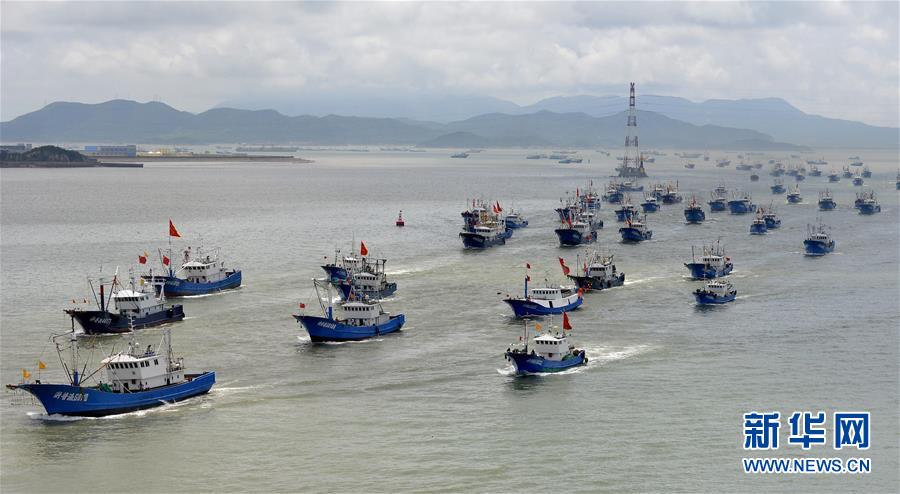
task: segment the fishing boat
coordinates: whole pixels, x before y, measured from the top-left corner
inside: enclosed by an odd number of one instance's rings
[[[834,250],[835,242],[830,236],[825,225],[820,222],[818,225],[808,225],[808,236],[804,241],[805,253],[809,256],[822,256]]]
[[[750,175],[750,181],[753,182],[758,182],[760,177],[759,176],[758,174],[754,173]]]
[[[523,346],[511,345],[506,351],[505,358],[514,365],[516,374],[521,375],[556,372],[565,370],[586,364],[588,360],[585,350],[576,348],[568,343],[565,331],[572,330],[566,312],[563,316],[563,332],[551,331],[535,336],[529,350],[529,343],[528,320],[524,322],[523,335],[519,338]],[[534,326],[539,333],[542,327],[538,322]]]
[[[314,280],[314,285],[324,317],[308,315],[302,313],[292,315],[306,330],[313,342],[346,341],[359,341],[399,331],[405,322],[405,314],[392,315],[384,311],[380,302],[364,297],[358,297],[353,293],[345,300],[335,302],[330,291],[331,284],[320,280]],[[323,300],[321,289],[327,294]],[[300,304],[301,310],[306,308],[304,304]],[[324,300],[329,303],[326,307]]]
[[[531,160],[538,159],[546,158],[546,155],[538,154],[530,154],[532,155],[527,155],[526,158],[527,159]]]
[[[582,210],[593,211],[601,207],[601,199],[593,185],[593,181],[591,180],[588,186],[583,189],[579,188],[576,188],[576,201]]]
[[[847,165],[843,169],[842,176],[843,178],[847,178],[848,179],[853,178],[853,173]]]
[[[684,168],[689,169],[694,169],[696,165],[694,164],[696,163],[689,162],[684,165]]]
[[[710,279],[725,276],[732,272],[733,268],[733,264],[730,257],[726,257],[724,251],[718,242],[714,245],[706,246],[701,247],[699,259],[696,250],[692,245],[692,262],[683,264],[689,269],[692,279]]]
[[[361,252],[358,256],[355,252],[349,258],[352,262],[347,262],[348,258],[344,257],[346,266],[352,266],[347,277],[337,280],[326,280],[336,287],[342,299],[347,300],[351,293],[372,299],[379,300],[393,295],[397,289],[397,283],[388,281],[385,269],[387,260],[382,258],[368,258],[368,250],[361,241]]]
[[[181,265],[176,271],[173,266],[173,252],[172,239],[181,237],[173,222],[169,219],[169,245],[167,251],[158,250],[159,258],[163,274],[146,273],[140,277],[150,283],[159,290],[164,287],[165,294],[170,297],[205,295],[239,287],[242,282],[242,272],[238,269],[227,269],[217,249],[206,250],[202,244],[195,250],[190,245],[183,250]],[[139,264],[147,264],[149,256],[146,252],[138,257]]]
[[[802,197],[798,185],[795,185],[787,195],[786,198],[787,203],[794,204],[798,204],[802,202]]]
[[[727,191],[724,186],[720,186],[710,193],[710,201],[708,202],[711,212],[722,212],[728,210]]]
[[[763,210],[763,218],[766,224],[766,228],[769,230],[780,228],[781,224],[781,220],[777,216],[776,212],[772,206],[768,208]]]
[[[757,214],[755,219],[751,222],[750,229],[750,235],[765,235],[768,230],[767,225],[762,213],[762,209],[757,209]]]
[[[819,196],[818,203],[819,210],[826,211],[834,210],[836,208],[836,204],[833,198],[831,191],[826,188],[826,191],[819,192]]]
[[[796,182],[799,182],[805,180],[805,174],[801,173],[799,173],[794,176]]]
[[[741,162],[736,166],[736,170],[747,171],[754,169],[752,165],[745,162]]]
[[[580,256],[576,258],[576,266],[580,266],[580,269],[576,267],[577,274],[568,273],[567,276],[574,281],[577,287],[586,291],[593,290],[598,290],[621,286],[625,283],[625,274],[617,271],[612,254],[602,255],[596,251],[586,255],[583,261]]]
[[[164,275],[155,275],[150,273],[141,277],[159,289],[163,287],[167,296],[173,297],[203,295],[219,292],[236,288],[242,284],[242,272],[237,269],[229,269],[225,267],[225,263],[219,256],[218,249],[208,253],[201,247],[193,251],[189,247],[183,251],[183,261],[179,270],[175,270],[171,265],[171,249],[168,255],[160,255]]]
[[[656,198],[652,195],[645,196],[645,201],[641,205],[643,212],[645,213],[658,211],[659,207],[659,204]]]
[[[812,176],[817,177],[822,175],[822,171],[816,165],[812,165],[809,171],[809,175]]]
[[[732,284],[726,280],[709,280],[703,289],[698,288],[693,292],[698,305],[707,305],[722,304],[734,301],[736,297],[737,292]]]
[[[702,208],[697,202],[696,197],[692,195],[689,205],[684,210],[685,221],[690,224],[698,224],[705,221],[705,213]]]
[[[632,181],[624,181],[617,184],[617,188],[622,192],[641,192],[645,189],[643,185],[639,185]]]
[[[66,313],[81,326],[85,334],[90,335],[127,333],[133,329],[139,329],[182,320],[185,316],[182,305],[165,306],[165,286],[154,287],[153,283],[131,276],[127,285],[121,284],[116,274],[112,279],[88,279],[98,310],[86,310],[80,307],[64,309]],[[109,285],[109,295],[105,290]],[[95,289],[95,284],[99,290],[99,294]]]
[[[459,152],[461,153],[458,153],[451,155],[451,158],[467,158],[469,157],[469,153],[463,152]]]
[[[405,225],[405,221],[403,217],[402,210],[400,210],[397,220],[395,222],[395,226],[400,227],[404,227]]]
[[[670,183],[666,185],[666,188],[664,192],[661,197],[662,204],[674,204],[681,203],[683,200],[682,196],[678,192],[678,183],[674,184],[674,185]]]
[[[661,201],[666,192],[666,187],[663,183],[658,183],[653,185],[651,190],[650,195]]]
[[[29,373],[23,369],[23,383],[6,385],[8,389],[28,392],[40,402],[48,415],[87,417],[101,417],[157,407],[207,393],[215,383],[215,372],[209,371],[192,374],[186,373],[183,358],[174,356],[171,345],[171,335],[169,329],[164,332],[162,340],[154,351],[152,345],[141,351],[135,341],[133,331],[127,350],[104,358],[97,369],[87,373],[88,362],[80,363],[74,324],[71,332],[51,337],[67,377],[66,383],[46,383],[38,379],[28,383]],[[107,379],[97,378],[97,384],[87,383],[104,371]],[[71,358],[67,363],[64,353],[70,353]]]
[[[529,288],[530,275],[526,272],[523,296],[519,297],[508,296],[504,300],[512,309],[516,318],[552,315],[575,310],[583,304],[582,290],[574,286],[569,287],[561,286],[553,286],[545,280],[545,286]],[[564,262],[560,257],[560,261],[565,269]]]
[[[529,223],[527,219],[518,211],[514,209],[510,209],[512,210],[506,215],[505,219],[507,228],[516,229],[527,227]]]
[[[850,166],[856,167],[860,167],[863,166],[863,163],[858,157],[854,159],[851,159]]]
[[[502,211],[498,202],[491,205],[491,209],[489,213],[484,201],[473,201],[473,208],[461,213],[464,223],[462,230],[459,234],[466,249],[483,249],[505,244],[507,239],[511,237],[513,230],[507,227],[505,221],[500,215]]]
[[[822,158],[818,159],[820,160],[807,160],[806,163],[810,165],[825,165],[828,163]]]
[[[597,229],[602,227],[602,222],[595,218],[594,214],[587,211],[582,211],[574,214],[570,211],[570,215],[566,220],[562,221],[560,227],[554,230],[561,246],[575,246],[595,242],[597,239]]]
[[[861,173],[862,177],[866,178],[870,178],[872,177],[872,173],[871,169],[867,166],[864,166]]]
[[[874,191],[871,191],[863,200],[858,207],[859,211],[859,214],[867,215],[871,215],[876,213],[881,212],[881,208],[880,204],[876,200]]]
[[[614,210],[616,217],[617,222],[623,222],[633,217],[638,214],[637,209],[631,202],[630,196],[628,196],[622,205],[618,209]]]
[[[853,178],[851,183],[855,186],[861,186],[864,184],[864,180],[862,176],[861,175],[857,173]]]
[[[733,194],[732,199],[727,203],[731,214],[736,215],[749,213],[755,209],[755,206],[752,202],[750,194],[745,192],[741,192]]]
[[[840,181],[841,175],[836,172],[838,171],[832,170],[828,176],[829,182],[833,182],[832,183]]]
[[[717,161],[716,166],[722,168],[729,166],[730,166],[731,162],[730,160],[726,159],[721,159]]]
[[[625,221],[626,225],[618,230],[620,234],[623,242],[630,243],[634,243],[652,239],[652,231],[646,228],[646,216],[645,214],[643,220],[636,216]]]
[[[774,183],[773,184],[770,188],[773,194],[781,194],[785,192],[785,189],[784,185],[783,180],[779,179],[775,179]]]
[[[602,199],[611,204],[617,204],[622,202],[624,195],[618,184],[614,182],[610,182]]]

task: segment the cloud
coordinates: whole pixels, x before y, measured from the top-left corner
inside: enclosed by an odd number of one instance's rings
[[[378,90],[484,94],[528,104],[539,97],[584,92],[623,93],[628,81],[638,81],[641,93],[664,93],[691,99],[783,97],[805,111],[885,125],[898,125],[898,3],[777,2],[480,3],[466,2],[404,3],[150,3],[69,3],[5,2],[0,23],[0,118],[5,120],[40,107],[45,100],[102,101],[116,96],[144,100],[156,97],[184,110],[202,111],[222,101],[250,94],[294,94],[302,92]]]

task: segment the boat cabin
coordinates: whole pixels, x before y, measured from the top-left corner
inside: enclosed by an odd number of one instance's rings
[[[389,314],[383,312],[381,305],[377,303],[371,303],[359,301],[346,302],[340,305],[341,311],[343,315],[342,322],[349,325],[358,326],[368,326],[386,323],[390,318]]]
[[[716,296],[724,296],[730,294],[733,290],[733,286],[730,282],[717,280],[714,280],[707,283],[705,287],[705,291]]]
[[[561,361],[573,349],[569,347],[566,336],[543,334],[533,339],[535,353],[548,360],[557,361]]]
[[[588,267],[588,276],[599,279],[615,278],[616,274],[616,269],[615,265],[607,264],[593,264]]]
[[[122,353],[114,355],[102,360],[101,364],[106,367],[108,384],[113,392],[132,392],[146,390],[183,382],[184,378],[183,362],[181,358],[176,359],[171,366],[167,356],[157,354],[148,347],[146,352],[139,356],[128,353]]]
[[[192,260],[182,265],[181,274],[185,280],[195,283],[208,283],[220,281],[226,278],[226,271],[223,261],[219,261],[206,256],[204,260]]]
[[[112,297],[116,310],[121,314],[126,316],[141,317],[145,316],[153,312],[158,312],[163,304],[153,293],[142,291],[138,291],[131,289],[123,289],[115,293]]]

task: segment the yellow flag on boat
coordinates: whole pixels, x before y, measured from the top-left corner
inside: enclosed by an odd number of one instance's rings
[[[537,323],[535,325],[535,330],[538,332],[540,332],[542,328],[541,324]]]
[[[29,379],[31,375],[27,370],[23,368],[22,370],[23,380],[25,380]]]
[[[38,366],[40,370],[46,369],[46,364],[43,362],[39,360],[38,362]]]

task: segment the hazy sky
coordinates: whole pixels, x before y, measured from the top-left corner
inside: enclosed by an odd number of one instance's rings
[[[3,1],[0,5],[0,118],[7,120],[57,100],[98,102],[118,97],[143,101],[157,99],[194,113],[246,94],[289,94],[306,90],[380,90],[489,95],[527,104],[547,96],[581,94],[624,94],[627,82],[636,81],[642,93],[681,96],[696,101],[714,98],[782,97],[806,112],[897,127],[900,102],[900,67],[898,49],[898,2],[710,3],[228,3],[48,3]]]

